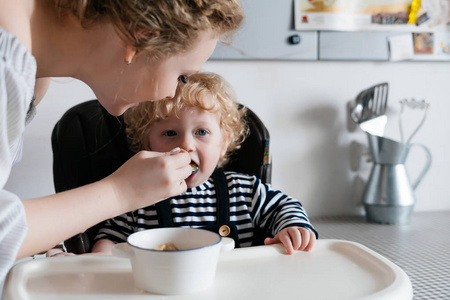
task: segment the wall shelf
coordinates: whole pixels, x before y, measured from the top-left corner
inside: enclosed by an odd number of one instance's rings
[[[246,17],[242,28],[234,36],[231,45],[219,44],[211,57],[211,60],[304,60],[308,61],[325,60],[368,61],[391,61],[391,51],[389,39],[397,35],[403,35],[411,33],[411,43],[413,32],[431,32],[425,23],[420,26],[410,24],[396,25],[373,25],[357,31],[303,30],[296,30],[295,18],[294,14],[295,0],[247,0],[242,2]],[[413,54],[407,59],[413,61],[450,61],[450,25],[445,25],[433,28],[434,38],[433,52],[429,54]]]

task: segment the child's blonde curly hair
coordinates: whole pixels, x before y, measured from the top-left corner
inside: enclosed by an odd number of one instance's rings
[[[199,108],[211,113],[217,113],[219,116],[219,124],[228,143],[226,154],[219,160],[218,167],[224,166],[228,161],[230,155],[234,150],[238,149],[247,136],[249,130],[245,120],[246,108],[238,104],[235,100],[235,95],[234,91],[231,87],[221,76],[211,73],[196,73],[186,78],[185,82],[180,81],[177,87],[176,93],[174,98],[167,98],[162,100],[140,103],[137,107],[129,109],[125,114],[126,129],[131,149],[136,152],[143,150],[151,150],[145,148],[149,130],[153,124],[173,114],[178,115],[181,110],[188,108]]]
[[[86,28],[102,22],[110,22],[126,43],[135,48],[140,53],[145,52],[151,59],[162,59],[191,50],[200,32],[209,31],[216,37],[224,35],[228,36],[239,27],[243,20],[244,14],[241,6],[237,0],[108,0],[52,0],[61,20],[68,14],[74,15],[80,22],[82,26]]]

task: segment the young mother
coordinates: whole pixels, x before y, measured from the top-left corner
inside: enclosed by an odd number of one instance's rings
[[[16,259],[47,250],[61,241],[83,231],[101,221],[125,212],[141,208],[185,191],[186,187],[184,179],[191,174],[189,154],[177,152],[171,153],[139,152],[113,174],[101,181],[66,192],[40,198],[21,201],[18,197],[4,189],[13,164],[20,160],[24,128],[33,115],[34,107],[45,93],[48,86],[48,77],[74,77],[89,85],[102,105],[113,115],[121,115],[126,109],[144,101],[152,101],[174,96],[178,80],[197,72],[213,51],[220,36],[234,31],[240,24],[244,13],[236,0],[16,0],[0,0],[0,294],[6,274]]]

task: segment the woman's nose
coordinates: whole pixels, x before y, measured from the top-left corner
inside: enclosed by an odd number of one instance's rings
[[[178,87],[178,80],[173,83],[168,85],[167,88],[167,89],[164,94],[165,94],[165,98],[169,98],[171,99],[175,96],[177,85]]]
[[[172,90],[171,90],[165,93],[167,95],[163,98],[166,99],[166,98],[170,99],[174,98],[175,94],[175,89],[174,89]]]

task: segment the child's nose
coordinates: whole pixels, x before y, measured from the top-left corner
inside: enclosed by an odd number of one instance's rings
[[[189,152],[195,150],[195,142],[194,138],[190,135],[184,135],[182,139],[180,147],[185,150]]]

